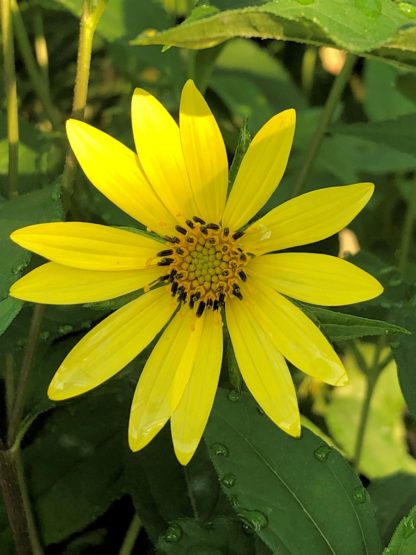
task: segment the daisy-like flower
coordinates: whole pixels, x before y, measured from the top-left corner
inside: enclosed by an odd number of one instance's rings
[[[256,134],[243,159],[231,191],[227,198],[228,168],[225,144],[211,111],[191,80],[182,91],[179,126],[158,100],[144,90],[136,89],[132,101],[132,123],[137,154],[106,134],[85,123],[70,119],[66,125],[70,144],[84,172],[97,189],[121,209],[147,227],[148,234],[89,223],[64,222],[33,225],[15,231],[11,237],[18,244],[50,260],[13,284],[10,295],[31,302],[54,304],[88,303],[106,300],[144,289],[142,294],[104,319],[83,337],[60,365],[47,391],[52,400],[62,400],[87,392],[115,375],[162,332],[143,369],[133,397],[128,436],[133,452],[147,445],[169,419],[177,459],[187,465],[199,443],[211,409],[218,382],[223,354],[223,319],[224,315],[240,370],[248,389],[271,420],[290,435],[300,436],[298,401],[285,358],[302,371],[331,385],[344,385],[348,380],[342,363],[323,333],[288,297],[309,303],[336,306],[364,301],[380,294],[383,289],[376,279],[347,261],[327,255],[296,252],[271,253],[321,240],[343,229],[365,205],[373,193],[373,184],[365,183],[323,189],[307,193],[276,207],[257,221],[249,223],[278,186],[286,167],[295,128],[295,110],[287,110],[271,118]]]

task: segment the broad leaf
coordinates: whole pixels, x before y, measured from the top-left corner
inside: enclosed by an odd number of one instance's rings
[[[232,8],[201,18],[193,18],[176,27],[157,33],[153,31],[143,34],[134,40],[134,44],[157,44],[178,46],[188,48],[207,48],[218,44],[232,37],[257,37],[267,39],[287,40],[312,44],[335,45],[341,48],[357,53],[365,54],[369,52],[374,56],[400,60],[404,63],[416,65],[416,32],[414,27],[407,28],[410,18],[401,11],[399,6],[389,0],[380,0],[375,9],[367,9],[367,4],[342,0],[315,0],[311,2],[284,0],[277,2],[266,2],[259,0],[254,3],[245,1],[233,2],[218,1],[213,4],[223,8]]]
[[[415,505],[408,515],[403,518],[396,530],[390,542],[388,547],[384,550],[383,555],[414,555],[416,551],[416,507]]]
[[[227,392],[219,391],[205,436],[213,462],[223,487],[241,520],[275,553],[283,555],[343,555],[380,554],[380,544],[374,514],[366,491],[347,463],[338,453],[306,429],[300,439],[295,439],[282,432],[258,410],[254,402],[246,395],[242,395],[237,401],[235,396],[228,397]]]

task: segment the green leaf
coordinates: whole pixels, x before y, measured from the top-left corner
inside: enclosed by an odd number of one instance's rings
[[[0,249],[2,260],[0,267],[0,299],[7,297],[10,286],[20,276],[32,257],[29,252],[13,243],[9,238],[10,233],[16,229],[27,225],[44,222],[63,220],[63,210],[60,195],[60,185],[52,185],[36,191],[22,195],[4,203],[0,207]]]
[[[309,315],[332,341],[344,341],[369,336],[383,335],[400,333],[401,334],[411,334],[408,330],[400,326],[386,322],[357,316],[311,306],[299,303],[305,313]]]
[[[384,478],[373,480],[368,487],[368,491],[373,502],[376,508],[376,515],[384,544],[387,544],[397,526],[404,514],[408,513],[416,503],[416,476],[403,473],[400,473]]]
[[[231,512],[229,506],[225,501],[204,445],[200,446],[190,463],[185,468],[179,464],[174,454],[169,430],[166,426],[152,441],[145,449],[137,453],[127,453],[125,461],[126,469],[125,489],[131,496],[145,528],[151,539],[155,542],[166,530],[171,522],[196,516],[203,521],[217,513],[224,514]]]
[[[292,438],[277,428],[256,406],[252,399],[243,394],[237,401],[234,396],[229,399],[226,391],[219,390],[205,435],[212,459],[222,485],[239,517],[273,552],[283,555],[343,555],[380,554],[380,544],[374,514],[366,491],[347,463],[338,453],[309,431],[304,429],[301,439]]]
[[[390,542],[388,547],[384,550],[383,555],[414,555],[416,551],[416,505],[408,515],[403,518],[396,530]]]
[[[250,536],[244,533],[242,525],[231,518],[218,517],[211,521],[203,523],[190,519],[179,520],[171,523],[165,532],[159,539],[156,545],[157,549],[168,555],[182,555],[185,553],[192,553],[200,555],[218,555],[224,553],[228,555],[256,555],[261,552],[254,548],[254,539]],[[267,549],[261,553],[270,553]]]
[[[413,112],[415,108],[414,103],[403,96],[397,88],[396,81],[400,75],[400,70],[395,66],[370,59],[365,61],[364,76],[364,84],[366,92],[364,99],[364,108],[370,120],[379,121],[392,118]],[[379,94],[382,89],[383,93]]]
[[[7,329],[16,316],[18,315],[23,306],[23,302],[10,297],[0,301],[0,335],[2,335]]]
[[[396,340],[392,346],[394,347],[394,356],[397,364],[400,383],[401,388],[410,412],[416,418],[416,394],[414,366],[416,354],[416,343],[415,339],[416,329],[416,313],[414,301],[408,305],[395,311],[393,315],[400,324],[405,325],[413,334],[409,336],[402,336]]]
[[[382,372],[375,387],[371,403],[371,408],[368,418],[362,453],[360,461],[360,471],[370,478],[379,478],[396,472],[405,471],[416,475],[416,461],[407,451],[405,427],[403,421],[403,415],[405,408],[405,403],[398,383],[396,366],[393,360]],[[330,434],[347,455],[352,458],[354,452],[360,416],[365,394],[365,377],[358,367],[350,351],[344,354],[344,362],[349,378],[349,384],[341,388],[336,388],[331,391],[330,401],[326,408],[325,418]],[[374,355],[375,344],[362,344],[358,347],[366,363],[370,365]],[[382,359],[389,354],[389,349],[385,348],[382,355]]]
[[[413,155],[415,154],[416,134],[416,113],[411,114],[405,114],[393,119],[369,123],[357,123],[349,125],[340,125],[334,126],[334,131],[340,134],[349,135],[362,138],[376,143],[380,143],[401,152]]]
[[[213,46],[233,37],[256,37],[267,39],[287,40],[312,44],[333,45],[356,53],[365,54],[370,51],[372,55],[393,59],[399,59],[404,63],[416,65],[416,51],[415,30],[413,26],[408,30],[409,18],[400,10],[399,6],[389,0],[380,0],[380,9],[374,10],[363,9],[361,4],[344,0],[317,0],[307,3],[301,1],[281,0],[277,2],[256,1],[257,6],[245,1],[235,2],[230,6],[229,2],[214,2],[221,7],[234,7],[241,9],[228,9],[201,19],[184,23],[176,27],[157,33],[144,33],[134,40],[133,44],[147,45],[152,44],[170,45],[188,48],[205,48]]]
[[[104,392],[102,387],[100,393],[73,402],[69,405],[55,409],[49,416],[33,442],[23,450],[23,455],[27,478],[43,541],[46,545],[61,541],[75,532],[82,529],[105,511],[113,500],[119,497],[123,493],[122,468],[123,453],[127,448],[127,428],[129,404],[126,396],[121,395],[119,382],[116,394]]]

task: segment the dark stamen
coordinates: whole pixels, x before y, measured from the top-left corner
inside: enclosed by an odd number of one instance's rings
[[[172,255],[174,251],[171,249],[166,249],[157,253],[158,258],[159,257],[163,257]]]
[[[183,255],[185,251],[180,247],[178,247],[175,249],[177,254],[182,255]]]
[[[195,241],[195,239],[191,236],[187,236],[185,240],[186,240],[186,242],[190,243],[194,243]]]
[[[201,226],[200,229],[201,233],[203,233],[205,235],[209,234],[208,233],[207,227],[203,226]]]
[[[213,306],[213,310],[215,311],[219,309],[219,302],[218,300],[214,300]]]
[[[244,271],[240,270],[242,271],[239,271],[239,275],[243,282],[244,280],[244,283],[247,279],[247,276]]]
[[[229,234],[229,228],[227,227],[225,227],[223,231],[224,236],[227,237]]]
[[[194,227],[195,227],[193,222],[192,221],[192,220],[187,219],[186,221],[186,225],[187,224],[189,228],[194,229]]]
[[[179,238],[174,236],[175,237],[168,236],[164,236],[164,239],[169,242],[174,243],[176,244],[180,242]]]
[[[240,230],[241,231],[238,231],[232,235],[232,237],[235,241],[236,240],[240,238],[244,235],[244,232]]]
[[[196,216],[193,217],[194,222],[201,223],[199,224],[205,225],[206,222],[202,219]]]
[[[240,256],[240,260],[245,262],[246,260],[247,262],[247,257],[243,252]]]
[[[233,291],[232,292],[234,296],[235,296],[240,300],[244,299],[241,293],[240,288],[237,284],[233,284],[232,287]]]
[[[158,262],[158,265],[161,266],[169,266],[173,261],[174,263],[174,259],[170,258],[163,258],[162,260]]]
[[[225,302],[225,295],[224,293],[220,293],[218,301],[219,305],[220,306],[224,306]]]
[[[220,226],[214,223],[209,223],[205,226],[209,229],[214,230],[219,230],[220,228]]]
[[[213,301],[210,297],[207,301],[206,305],[208,306],[206,307],[210,307],[208,308],[212,307],[213,303]]]
[[[160,281],[166,281],[170,280],[170,274],[166,274],[166,275],[160,277],[159,280]]]
[[[186,300],[187,294],[183,286],[178,289],[179,296],[178,294],[178,301],[181,302]]]
[[[171,287],[171,291],[173,298],[176,294],[178,289],[178,282],[174,281]]]
[[[198,308],[196,312],[196,317],[200,317],[202,316],[205,309],[205,302],[201,301],[198,306]]]
[[[178,225],[176,225],[175,228],[177,231],[184,235],[188,234],[187,233],[187,230],[184,228]]]
[[[177,274],[177,270],[175,269],[174,269],[170,272],[169,277],[169,281],[173,282],[174,279],[176,274]]]

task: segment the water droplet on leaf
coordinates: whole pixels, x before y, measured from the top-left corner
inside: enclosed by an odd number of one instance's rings
[[[240,398],[240,394],[239,392],[235,390],[230,390],[228,394],[228,399],[233,402],[235,402],[239,400]]]
[[[258,510],[254,510],[240,509],[238,515],[242,520],[244,525],[245,525],[252,530],[257,532],[265,528],[268,524],[268,519],[265,514]]]
[[[326,445],[322,445],[314,451],[314,457],[320,462],[325,462],[327,459],[332,450],[331,446]]]
[[[211,449],[215,455],[219,456],[223,456],[227,457],[229,453],[229,452],[228,448],[224,445],[220,443],[214,443],[211,447]]]
[[[228,488],[232,488],[234,485],[236,481],[236,476],[230,473],[228,473],[223,476],[221,482],[222,480],[223,485]]]
[[[181,527],[177,524],[171,524],[167,529],[164,535],[164,538],[166,542],[171,543],[178,542],[181,538],[183,534],[183,531]]]
[[[416,19],[416,6],[408,2],[399,2],[398,6],[400,10],[404,15],[410,19]]]
[[[65,335],[71,333],[73,330],[73,326],[68,324],[65,324],[58,327],[58,333],[62,335]]]
[[[365,488],[361,486],[359,486],[354,490],[353,495],[353,500],[357,503],[365,503],[367,499],[367,493]]]

